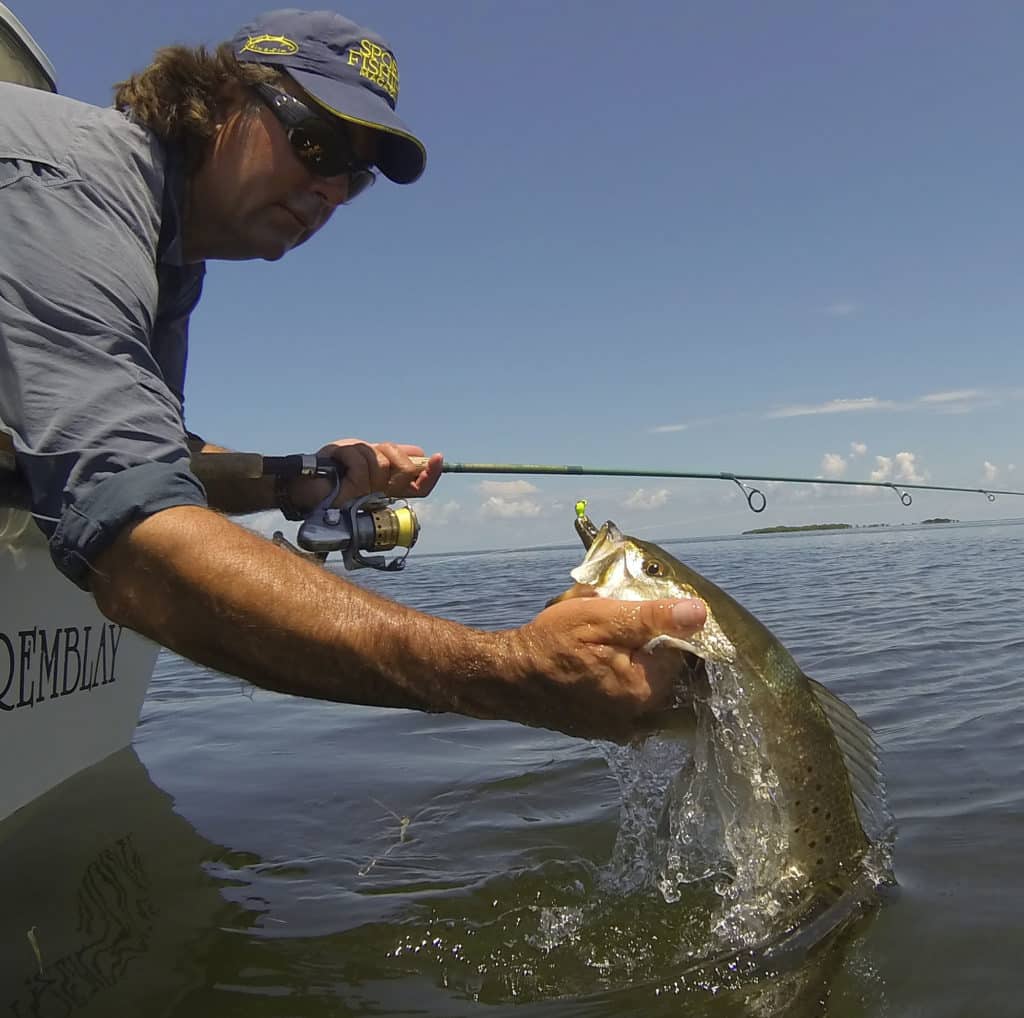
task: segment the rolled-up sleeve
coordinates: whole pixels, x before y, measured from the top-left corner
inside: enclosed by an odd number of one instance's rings
[[[205,489],[191,471],[178,382],[166,378],[151,348],[160,302],[155,253],[160,227],[161,163],[141,158],[138,138],[107,131],[104,153],[88,150],[88,126],[77,125],[84,137],[69,148],[69,159],[6,158],[0,147],[0,211],[5,239],[0,246],[0,419],[14,441],[17,466],[29,489],[32,513],[49,540],[54,563],[74,582],[87,590],[94,561],[128,523],[176,505],[206,505]]]

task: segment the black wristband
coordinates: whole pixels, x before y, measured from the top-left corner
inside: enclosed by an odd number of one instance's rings
[[[275,475],[274,491],[275,501],[278,508],[286,519],[290,521],[299,521],[304,519],[306,514],[297,508],[291,498],[289,487],[291,479],[283,474]]]

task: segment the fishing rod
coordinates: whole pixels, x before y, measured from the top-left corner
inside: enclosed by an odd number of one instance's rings
[[[322,477],[333,481],[331,493],[303,518],[297,535],[298,549],[280,535],[281,541],[300,553],[324,561],[330,551],[341,551],[346,569],[369,567],[390,571],[400,571],[420,531],[415,513],[406,500],[393,498],[383,493],[372,493],[339,506],[335,504],[341,484],[336,462],[329,457],[306,454],[271,456],[243,452],[193,453],[192,466],[202,483],[277,477]],[[564,465],[444,462],[441,472],[471,474],[597,476],[727,480],[737,484],[752,512],[762,513],[768,504],[766,494],[751,482],[819,484],[885,488],[893,491],[906,508],[913,503],[910,489],[982,494],[992,503],[998,495],[1024,496],[1024,491],[886,481],[863,481],[722,472],[677,471]],[[18,475],[13,441],[0,431],[0,505],[24,508],[29,502]],[[386,561],[382,556],[364,556],[364,550],[387,551],[403,548],[403,556]],[[413,457],[413,463],[425,467],[427,458]]]
[[[1024,491],[904,482],[834,479],[755,474],[751,473],[683,471],[565,465],[455,462],[446,460],[442,465],[442,473],[510,475],[606,476],[681,479],[706,479],[731,481],[739,487],[751,511],[761,514],[767,507],[767,498],[763,491],[750,482],[800,483],[855,487],[876,487],[893,491],[905,508],[914,502],[909,490],[925,490],[981,494],[990,502],[995,502],[998,495],[1024,496]],[[315,464],[316,471],[304,468],[302,472],[322,472],[326,460],[317,461],[314,457],[264,457],[249,453],[218,453],[193,456],[193,466],[202,478],[223,467],[229,475],[237,476],[243,466],[248,477],[279,470],[278,463],[301,461]],[[425,466],[428,461],[425,457],[413,457],[413,463]]]
[[[756,513],[764,512],[768,501],[763,491],[748,482],[763,482],[819,484],[885,488],[893,491],[904,506],[909,507],[914,502],[908,490],[926,490],[982,494],[992,503],[998,495],[1024,496],[1023,491],[901,482],[794,477],[745,473],[653,470],[565,465],[454,462],[445,461],[442,466],[443,473],[531,475],[603,476],[725,480],[734,482],[742,491],[750,509]],[[192,466],[203,480],[253,478],[281,473],[287,476],[326,474],[331,472],[333,460],[311,456],[264,457],[254,453],[225,452],[221,453],[198,453],[193,456]],[[13,444],[8,436],[0,431],[0,483],[6,473],[15,469]],[[426,458],[415,457],[412,462],[426,466]]]
[[[989,502],[994,502],[997,495],[1024,496],[1024,492],[1019,491],[883,481],[863,481],[750,474],[745,473],[650,470],[562,465],[451,462],[445,461],[441,472],[450,473],[540,475],[602,476],[698,479],[714,479],[732,481],[741,489],[749,507],[755,513],[763,512],[767,505],[767,499],[763,491],[748,482],[768,482],[822,484],[885,488],[893,491],[906,508],[914,501],[908,489],[962,492],[984,495]]]

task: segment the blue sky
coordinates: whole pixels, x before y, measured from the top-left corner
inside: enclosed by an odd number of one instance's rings
[[[321,235],[279,263],[214,264],[193,323],[187,403],[191,429],[230,447],[273,453],[307,451],[342,435],[415,442],[454,461],[508,461],[900,480],[1024,489],[1022,353],[1024,210],[1021,194],[1024,6],[1018,3],[868,2],[864,3],[471,0],[352,0],[337,9],[382,34],[395,49],[402,79],[398,112],[428,144],[428,172],[410,188],[380,181],[369,195],[339,212]],[[420,509],[423,551],[571,542],[572,502],[588,496],[594,516],[645,536],[678,537],[735,533],[753,526],[830,521],[911,522],[929,516],[981,519],[1024,515],[1024,499],[922,493],[904,510],[891,492],[788,486],[770,489],[768,510],[756,518],[726,482],[566,478],[487,478],[448,475]],[[268,4],[67,0],[5,0],[51,56],[64,93],[105,105],[113,82],[143,65],[161,44],[219,42]]]

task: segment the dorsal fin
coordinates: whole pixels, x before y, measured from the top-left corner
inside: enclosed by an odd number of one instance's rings
[[[869,837],[874,840],[884,837],[893,820],[887,805],[885,783],[880,763],[880,748],[871,730],[848,705],[819,682],[808,678],[811,689],[830,723],[850,775],[852,789],[861,823]]]

